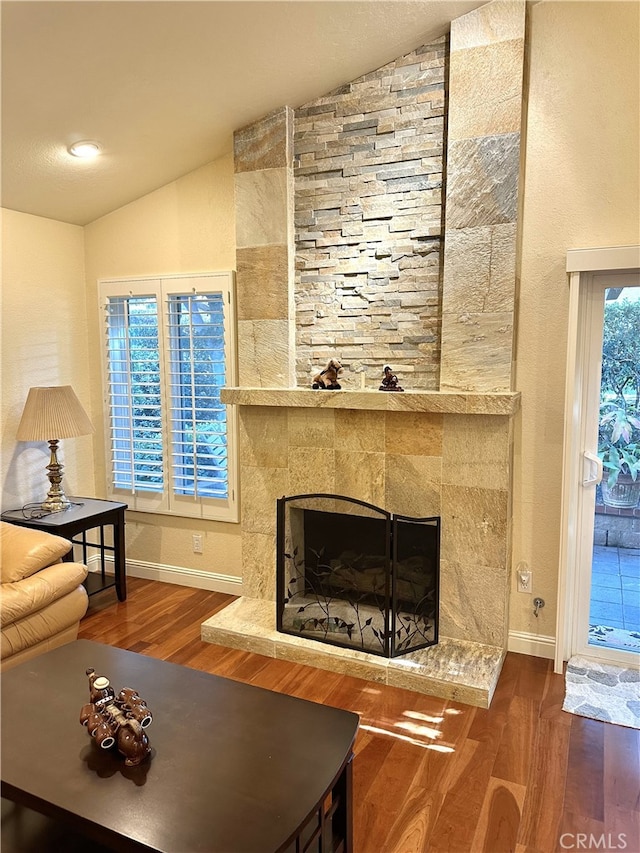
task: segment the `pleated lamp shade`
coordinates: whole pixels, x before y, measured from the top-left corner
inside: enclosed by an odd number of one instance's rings
[[[20,441],[34,441],[71,438],[90,434],[94,432],[94,427],[71,386],[32,387],[29,391],[16,437]]]

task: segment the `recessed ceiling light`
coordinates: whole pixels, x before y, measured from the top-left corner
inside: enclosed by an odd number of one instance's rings
[[[68,149],[69,153],[76,157],[86,159],[92,158],[98,156],[100,153],[100,147],[97,142],[84,140],[71,144]]]

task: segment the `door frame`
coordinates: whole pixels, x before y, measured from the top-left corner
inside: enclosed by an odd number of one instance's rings
[[[593,275],[640,273],[640,245],[632,246],[568,250],[566,268],[569,281],[569,306],[565,397],[560,554],[558,580],[556,643],[554,663],[555,671],[562,674],[564,661],[569,659],[578,628],[580,579],[579,575],[580,559],[584,552],[584,538],[577,528],[585,492],[580,483],[583,477],[584,419],[587,403],[583,366],[590,343],[589,316],[592,312]]]

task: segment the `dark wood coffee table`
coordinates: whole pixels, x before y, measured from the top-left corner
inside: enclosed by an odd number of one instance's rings
[[[148,850],[181,853],[269,853],[273,851],[352,851],[351,798],[351,759],[359,718],[352,713],[305,701],[101,644],[79,640],[29,661],[2,674],[2,797],[53,818],[60,825],[117,851]],[[148,762],[128,769],[116,751],[99,750],[79,721],[80,707],[88,701],[87,666],[108,677],[117,692],[123,686],[135,687],[155,714],[147,733],[154,753]]]

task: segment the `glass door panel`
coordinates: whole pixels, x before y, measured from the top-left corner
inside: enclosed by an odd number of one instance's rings
[[[619,653],[640,654],[640,285],[609,287],[598,291],[602,312],[596,312],[602,329],[601,365],[590,364],[590,373],[600,368],[600,382],[597,419],[598,426],[597,455],[602,464],[602,478],[595,490],[588,629],[588,653],[618,659]]]

